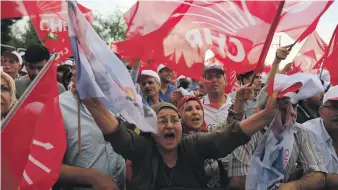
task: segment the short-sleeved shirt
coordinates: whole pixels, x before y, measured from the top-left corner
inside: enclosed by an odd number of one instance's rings
[[[226,103],[222,105],[223,106],[219,109],[216,109],[211,103],[209,98],[208,95],[205,95],[201,100],[203,104],[204,112],[204,119],[208,127],[208,131],[211,131],[217,128],[217,126],[219,126],[224,123],[226,123],[229,112],[229,108],[231,107],[233,103],[231,97],[225,95],[227,99],[226,98]]]
[[[178,90],[176,89],[178,88],[173,85],[169,83],[168,86],[168,88],[166,92],[164,93],[162,93],[161,89],[159,92],[159,96],[162,101],[166,102],[170,102],[170,94],[175,91]]]
[[[284,181],[287,182],[291,174],[295,171],[298,160],[302,166],[305,173],[308,173],[314,171],[326,172],[326,170],[322,154],[316,148],[313,142],[313,139],[310,134],[309,131],[300,124],[297,123],[293,125],[292,131],[294,134],[295,141],[294,142],[293,147],[290,158],[285,170]],[[260,131],[253,135],[249,143],[239,147],[233,151],[230,157],[229,167],[228,174],[229,177],[238,176],[246,176],[248,173],[248,169],[250,165],[251,158],[255,150],[258,145],[264,134],[264,131]]]
[[[80,109],[81,119],[81,133],[82,151],[78,152],[78,131],[77,108],[78,107],[77,98],[73,95],[71,91],[67,91],[59,96],[60,107],[67,135],[67,149],[64,158],[64,164],[78,167],[95,169],[101,172],[109,175],[122,186],[124,184],[125,176],[125,160],[114,151],[110,143],[105,141],[102,133],[87,109],[82,104]]]
[[[338,158],[334,148],[332,139],[329,135],[325,127],[324,126],[323,120],[321,118],[317,118],[308,121],[303,124],[304,127],[310,130],[311,134],[312,134],[315,141],[318,149],[322,152],[325,162],[326,170],[327,168],[328,173],[333,173],[338,174]]]

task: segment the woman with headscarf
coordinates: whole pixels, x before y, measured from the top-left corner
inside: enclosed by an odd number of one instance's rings
[[[182,138],[182,130],[181,121],[176,106],[169,103],[163,102],[157,104],[152,107],[156,114],[157,118],[157,134],[138,135],[133,131],[128,129],[128,126],[132,124],[118,120],[104,105],[98,98],[87,98],[82,101],[94,119],[104,136],[106,141],[110,142],[115,152],[121,155],[126,159],[131,160],[133,173],[129,188],[135,190],[174,189],[202,189],[207,188],[207,179],[204,167],[204,161],[207,159],[216,159],[225,157],[236,148],[247,143],[252,135],[271,122],[277,110],[276,106],[278,91],[272,94],[265,109],[240,122],[234,122],[227,127],[221,130],[207,133],[198,133]],[[72,89],[76,88],[75,80],[77,72],[73,71],[73,84]],[[240,92],[238,94],[244,94],[246,93]],[[243,88],[242,91],[247,89]]]
[[[208,132],[207,126],[204,120],[204,113],[203,106],[199,98],[195,96],[185,96],[180,99],[177,105],[178,111],[182,121],[182,129],[183,131],[182,136],[185,137],[189,135],[195,134],[199,132]],[[226,176],[220,176],[220,170],[218,161],[213,159],[206,159],[205,162],[205,167],[206,175],[208,179],[208,188],[217,188],[222,187],[220,181],[220,177],[228,177]],[[223,167],[223,165],[220,166]]]
[[[8,73],[2,72],[1,73],[1,120],[2,120],[6,117],[10,110],[12,108],[16,101],[16,97],[15,94],[16,92],[15,83],[12,77],[7,74]]]

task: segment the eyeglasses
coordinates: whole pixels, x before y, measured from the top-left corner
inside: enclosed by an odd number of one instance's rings
[[[171,124],[174,125],[180,125],[181,123],[181,119],[177,118],[172,118],[169,120],[168,118],[164,118],[162,119],[158,119],[157,122],[158,125],[164,125],[162,126]]]
[[[332,109],[338,110],[338,105],[322,105],[322,107]]]

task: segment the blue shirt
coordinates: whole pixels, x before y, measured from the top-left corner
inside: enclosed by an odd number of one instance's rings
[[[176,89],[178,88],[173,85],[169,83],[168,86],[168,87],[167,91],[163,94],[161,90],[160,89],[159,95],[160,99],[164,101],[165,102],[170,102],[170,94],[175,91],[178,90]]]
[[[318,150],[322,152],[324,159],[326,168],[328,173],[331,173],[338,174],[338,159],[337,154],[333,146],[333,142],[326,129],[324,126],[323,120],[320,118],[316,118],[303,123],[303,126],[306,127],[310,131],[313,136],[314,141],[316,146],[317,146]]]

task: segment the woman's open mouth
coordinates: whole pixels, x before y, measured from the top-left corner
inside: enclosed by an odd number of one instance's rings
[[[176,135],[174,134],[176,133],[169,132],[164,134],[164,139],[167,141],[173,141],[174,140]]]

